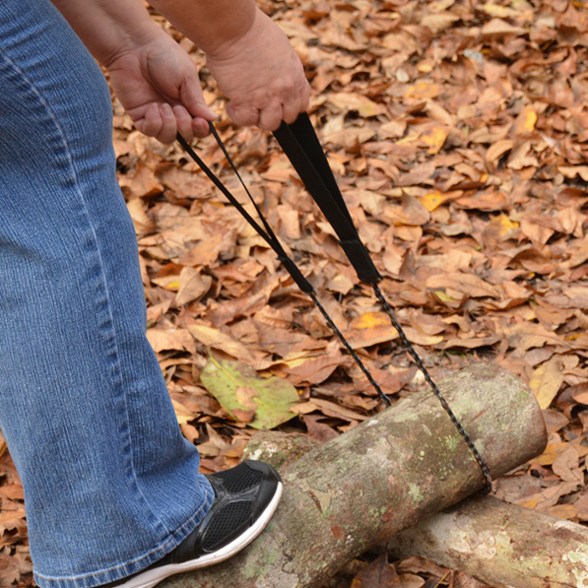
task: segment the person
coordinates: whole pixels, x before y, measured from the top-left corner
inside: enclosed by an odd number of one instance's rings
[[[134,230],[115,176],[110,92],[98,63],[108,72],[111,86],[139,131],[164,143],[171,143],[179,132],[188,141],[208,135],[208,122],[216,117],[204,101],[195,66],[188,54],[152,19],[141,0],[1,0],[0,15],[0,426],[23,483],[35,583],[44,588],[88,588],[99,586],[151,587],[172,574],[210,565],[233,555],[260,533],[275,511],[282,487],[278,475],[267,465],[252,461],[207,477],[198,473],[199,459],[196,448],[181,436],[159,364],[146,339],[145,306]],[[152,0],[152,5],[206,55],[208,68],[229,101],[227,112],[235,123],[273,130],[308,108],[309,90],[300,61],[282,31],[250,0]]]

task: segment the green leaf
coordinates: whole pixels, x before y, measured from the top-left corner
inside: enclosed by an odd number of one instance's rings
[[[219,360],[211,357],[201,374],[201,382],[206,388],[218,401],[221,405],[236,421],[244,423],[256,429],[271,429],[293,418],[295,414],[290,411],[291,406],[299,402],[299,397],[295,388],[287,381],[276,377],[260,378],[253,369],[237,362]]]

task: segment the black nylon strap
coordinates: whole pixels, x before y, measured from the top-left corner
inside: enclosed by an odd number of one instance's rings
[[[307,113],[301,113],[295,122],[289,125],[283,122],[281,126],[274,134],[279,141],[283,134],[287,133],[297,141],[306,156],[313,164],[342,213],[346,216],[349,223],[353,225],[353,222],[338,186],[321,144]]]
[[[307,114],[303,112],[293,124],[282,123],[274,135],[300,177],[309,193],[313,198],[335,231],[342,247],[361,280],[372,285],[382,279],[365,246],[360,239],[326,157]]]

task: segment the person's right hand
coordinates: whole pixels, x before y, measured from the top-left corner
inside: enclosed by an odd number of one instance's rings
[[[266,15],[257,8],[255,19],[250,29],[239,38],[222,46],[212,54],[207,54],[207,65],[212,75],[216,80],[221,90],[228,99],[227,113],[236,124],[244,126],[258,126],[262,129],[272,131],[278,128],[282,120],[291,124],[300,113],[308,109],[310,89],[301,63],[284,32]]]
[[[118,54],[105,65],[110,75],[111,86],[126,111],[139,131],[166,144],[173,142],[179,132],[188,143],[195,137],[205,137],[210,133],[208,123],[216,118],[216,114],[207,106],[203,97],[196,66],[190,56],[170,37],[158,27],[154,26],[152,33],[147,39]]]

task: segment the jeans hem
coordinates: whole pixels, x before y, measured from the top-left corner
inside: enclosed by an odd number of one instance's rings
[[[50,576],[34,571],[33,575],[36,584],[43,588],[92,588],[120,580],[144,570],[164,557],[176,548],[186,537],[191,534],[209,511],[214,499],[214,493],[209,486],[205,501],[189,520],[173,531],[157,546],[125,563],[117,564],[100,570],[72,576]]]

